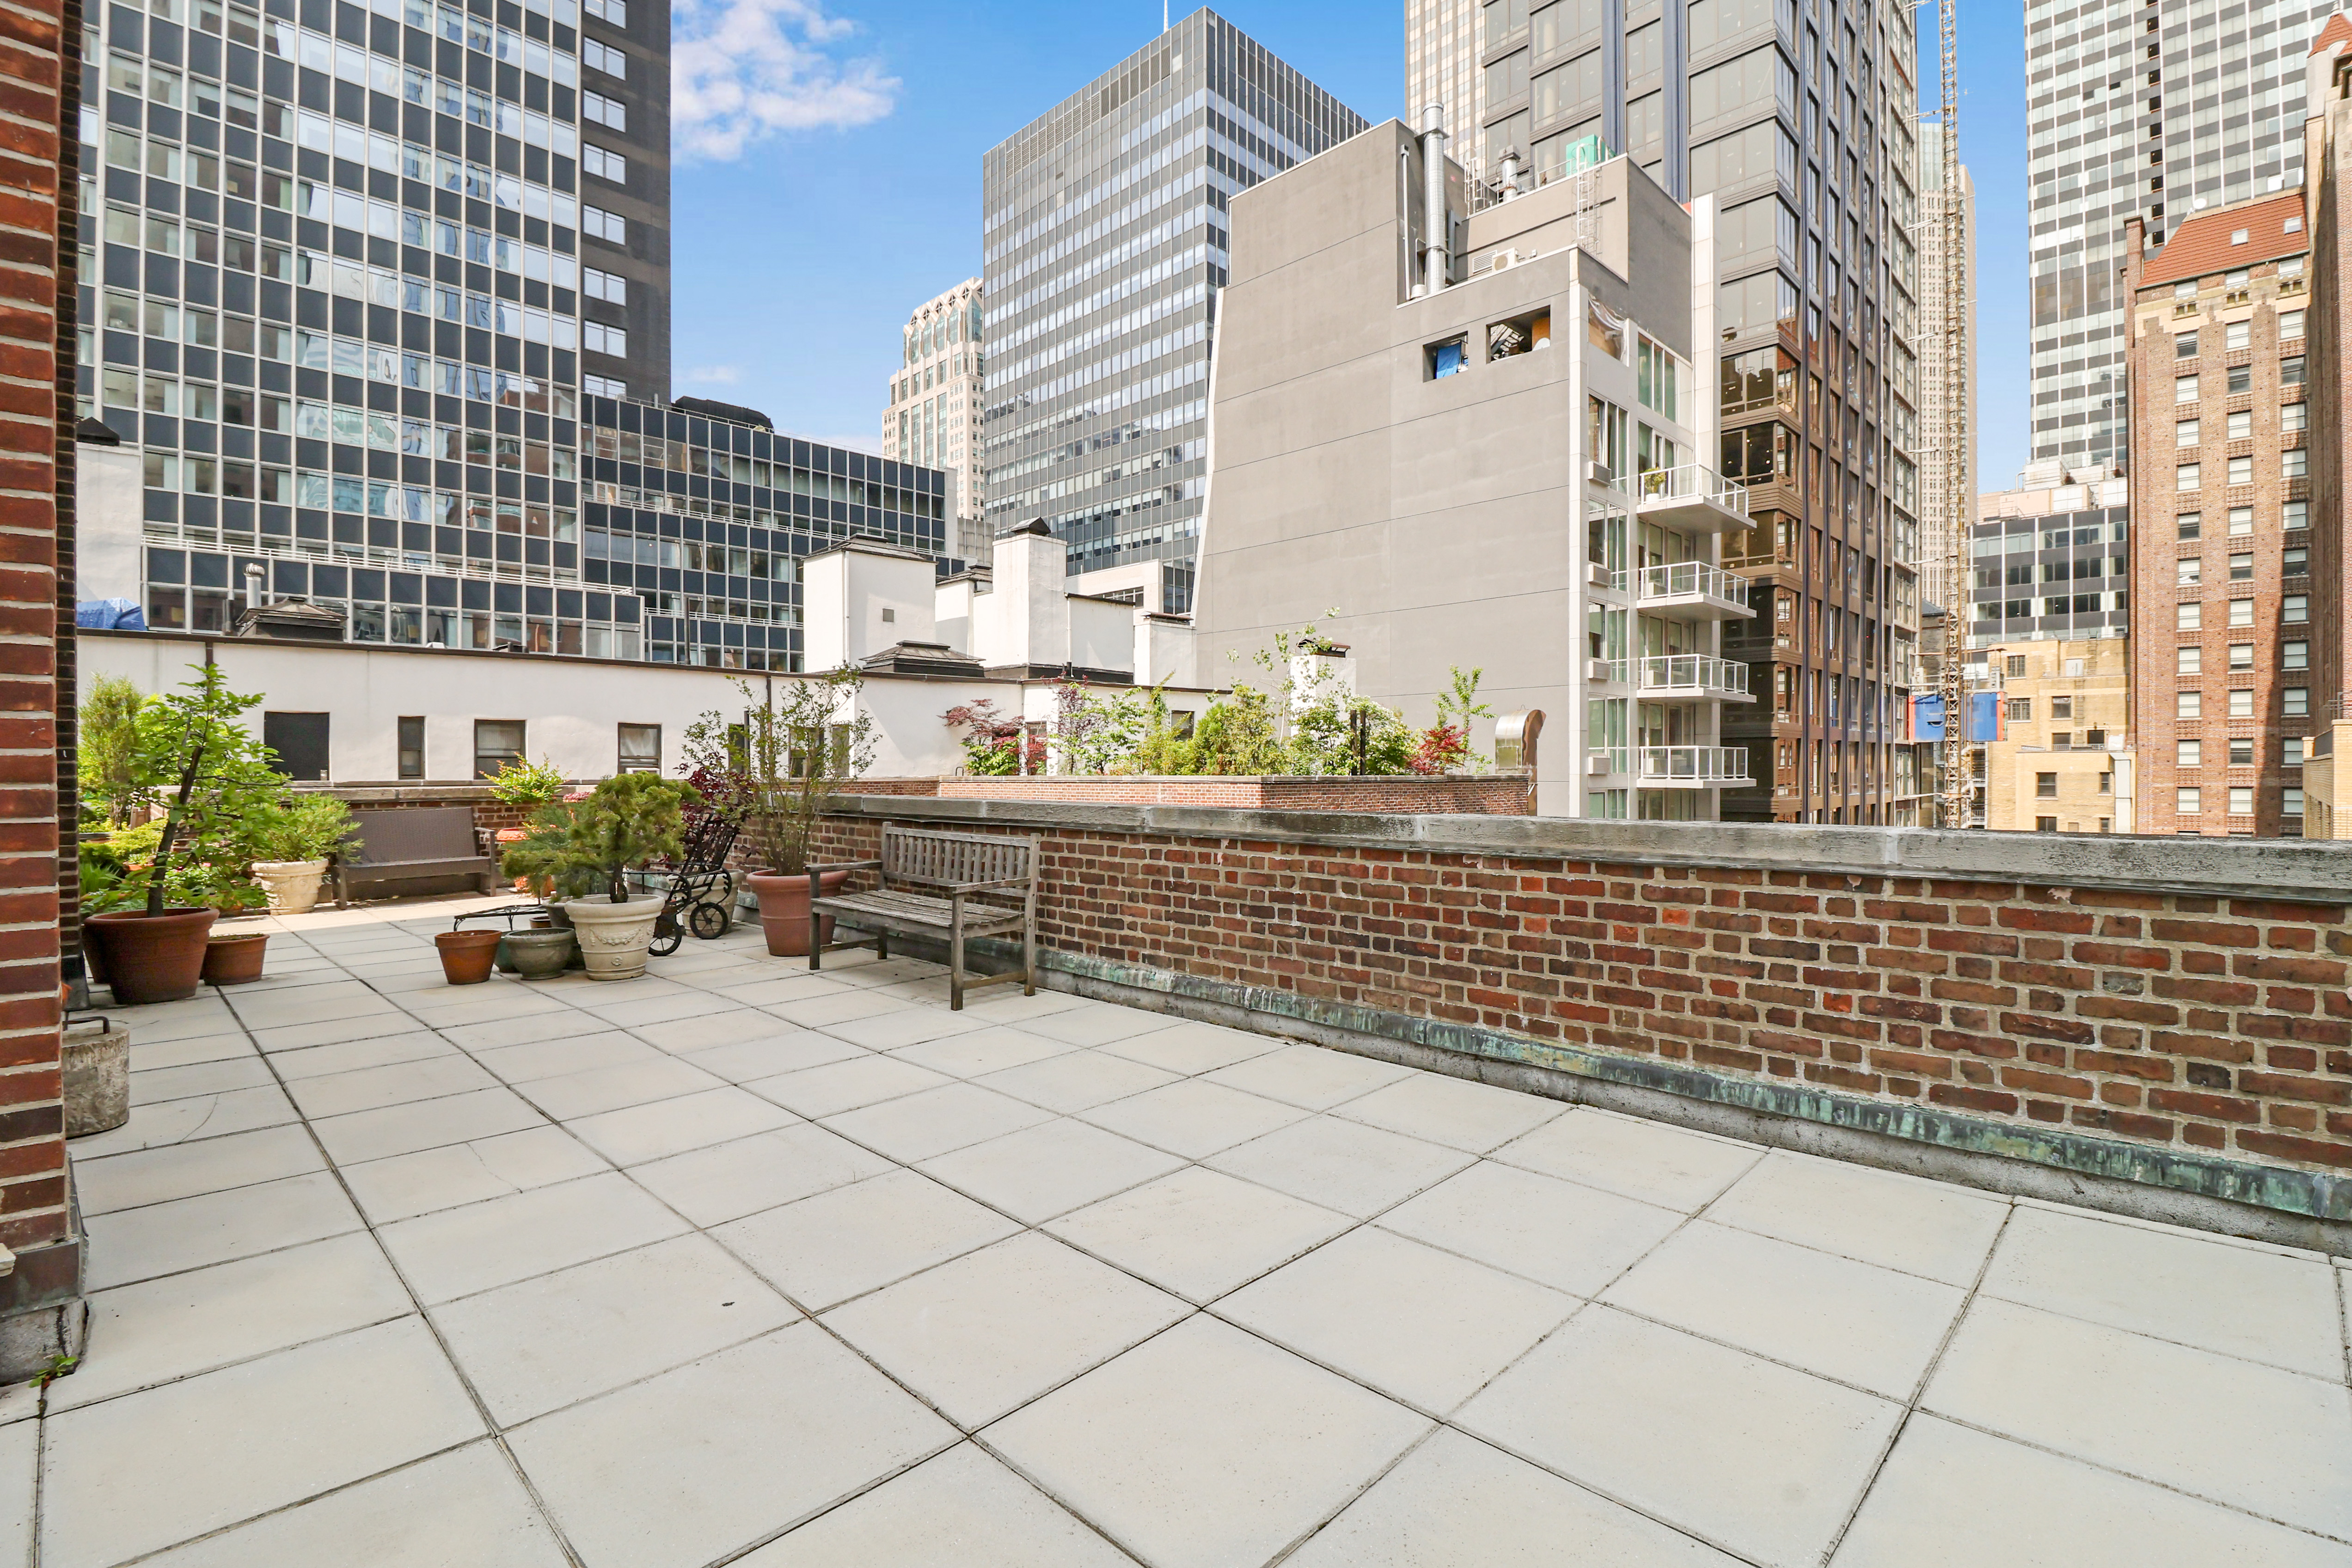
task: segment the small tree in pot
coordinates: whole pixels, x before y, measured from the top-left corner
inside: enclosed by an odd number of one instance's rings
[[[739,679],[735,683],[746,704],[738,721],[709,710],[687,730],[682,769],[696,779],[719,782],[725,805],[739,812],[755,837],[754,850],[767,864],[747,879],[757,900],[769,952],[777,956],[806,955],[810,932],[810,872],[817,869],[828,893],[838,888],[848,875],[811,867],[811,847],[817,826],[834,795],[871,765],[876,740],[873,720],[856,705],[863,677],[846,666],[832,672],[772,682],[763,691]]]
[[[85,920],[85,935],[121,1004],[172,1000],[194,994],[200,981],[209,931],[217,912],[261,902],[261,893],[244,875],[253,827],[275,809],[285,786],[270,751],[241,725],[242,717],[262,699],[228,691],[217,666],[206,665],[181,688],[141,704],[124,775],[125,810],[159,816],[152,854],[127,844],[98,889],[97,907]]]
[[[339,852],[358,826],[347,805],[330,795],[305,792],[292,796],[255,822],[251,831],[252,875],[267,892],[274,914],[307,913],[315,904],[330,857]]]
[[[542,806],[521,841],[509,847],[502,860],[503,870],[549,890],[571,895],[564,904],[592,979],[620,980],[643,974],[655,923],[664,901],[660,895],[631,896],[627,869],[680,851],[684,805],[698,797],[690,784],[646,773],[625,773],[604,779],[582,801]]]

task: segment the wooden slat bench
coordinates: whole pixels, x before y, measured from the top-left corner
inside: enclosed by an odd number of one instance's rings
[[[823,952],[871,945],[886,958],[891,935],[945,939],[949,946],[951,1010],[961,1010],[966,989],[1019,980],[1026,994],[1034,995],[1038,842],[1035,838],[966,834],[885,826],[881,858],[811,868],[810,970],[819,970]],[[965,939],[1021,931],[1024,953],[1022,969],[999,975],[968,975],[964,964]],[[878,870],[880,885],[869,891],[823,897],[822,878],[826,871]],[[824,943],[824,921],[828,915],[837,924],[874,932],[871,937]],[[1004,901],[1018,895],[1018,907]]]
[[[333,871],[337,907],[346,907],[353,898],[447,891],[468,886],[488,894],[494,887],[498,861],[479,849],[470,805],[355,810],[356,833],[336,858]]]

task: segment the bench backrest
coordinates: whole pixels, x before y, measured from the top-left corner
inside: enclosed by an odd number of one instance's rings
[[[940,886],[1034,879],[1036,840],[1032,838],[961,834],[885,826],[883,837],[884,876],[887,881],[922,883]]]
[[[418,807],[353,811],[357,831],[342,854],[344,864],[356,867],[470,858],[481,855],[474,835],[472,807]]]

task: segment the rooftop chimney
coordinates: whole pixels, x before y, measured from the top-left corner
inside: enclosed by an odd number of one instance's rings
[[[1445,149],[1444,110],[1443,104],[1430,104],[1424,111],[1425,127],[1421,139],[1423,160],[1424,214],[1424,286],[1426,293],[1433,294],[1447,287],[1449,270],[1450,223],[1445,196]]]

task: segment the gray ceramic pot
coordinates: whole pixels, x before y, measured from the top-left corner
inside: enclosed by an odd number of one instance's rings
[[[549,978],[562,973],[575,957],[576,944],[573,932],[567,929],[537,929],[510,932],[500,944],[512,963],[514,973],[525,979]]]

